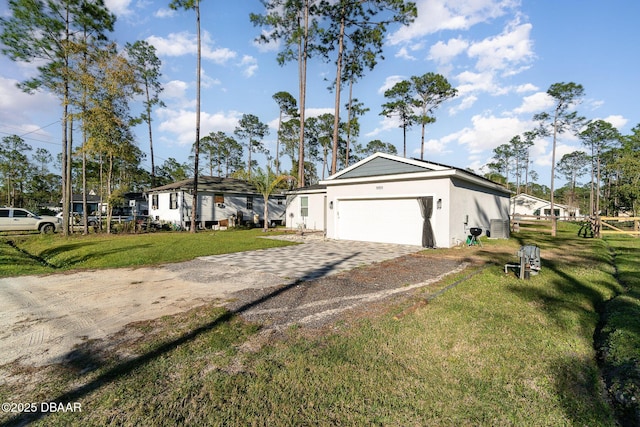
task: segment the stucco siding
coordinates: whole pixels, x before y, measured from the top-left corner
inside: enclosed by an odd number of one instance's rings
[[[451,215],[450,236],[452,245],[465,241],[469,232],[469,228],[474,227],[481,228],[485,231],[490,229],[490,224],[492,219],[501,219],[505,220],[509,218],[509,198],[507,194],[458,179],[452,179],[450,182],[450,190],[451,198],[450,203]]]
[[[437,200],[446,198],[448,193],[448,179],[424,179],[419,180],[376,182],[370,182],[346,185],[327,185],[327,203],[335,208],[328,211],[327,220],[327,236],[336,239],[342,238],[340,228],[349,226],[340,218],[341,209],[347,207],[351,216],[353,205],[345,204],[349,201],[371,201],[371,203],[362,203],[361,206],[387,210],[385,212],[363,211],[358,229],[360,236],[350,231],[347,236],[355,240],[375,241],[377,235],[384,242],[388,233],[395,234],[395,243],[418,244],[422,229],[422,217],[414,212],[419,212],[418,197],[429,196],[434,197],[434,207],[431,221],[436,241],[436,247],[449,247],[448,228],[448,209],[443,203],[439,210],[436,205]],[[410,207],[414,202],[416,209],[411,215],[401,211],[394,215],[394,209],[405,206]],[[376,215],[385,220],[384,231],[378,219]],[[387,203],[381,204],[374,202],[383,200]]]
[[[287,228],[294,229],[300,229],[324,231],[326,226],[325,221],[326,208],[325,203],[326,194],[323,192],[318,193],[301,193],[288,196],[285,218]],[[306,197],[307,209],[303,211],[302,200]],[[304,212],[307,216],[302,216]]]

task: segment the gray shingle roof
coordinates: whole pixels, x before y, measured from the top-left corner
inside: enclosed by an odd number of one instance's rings
[[[238,179],[206,176],[200,176],[198,179],[198,190],[225,193],[258,193],[254,185],[246,181]],[[193,190],[193,178],[191,178],[151,189],[148,191],[149,193],[162,192],[173,190]]]

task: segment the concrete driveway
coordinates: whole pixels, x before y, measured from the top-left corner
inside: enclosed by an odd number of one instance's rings
[[[0,279],[0,365],[18,360],[22,364],[36,366],[63,362],[76,345],[86,340],[105,338],[132,322],[152,319],[181,312],[202,304],[219,300],[221,304],[231,293],[250,288],[259,289],[312,279],[420,251],[420,247],[359,242],[312,240],[301,245],[206,257],[187,262],[148,268],[101,270],[43,276],[31,276]]]

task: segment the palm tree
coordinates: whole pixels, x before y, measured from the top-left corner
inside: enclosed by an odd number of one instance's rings
[[[258,168],[251,174],[246,171],[239,171],[234,174],[235,178],[246,180],[253,185],[256,189],[264,198],[264,210],[263,214],[264,220],[263,231],[265,232],[269,229],[268,212],[268,201],[270,196],[279,188],[280,188],[282,183],[294,181],[297,180],[293,176],[284,174],[280,175],[275,175],[271,169],[270,165],[268,165],[265,170]]]

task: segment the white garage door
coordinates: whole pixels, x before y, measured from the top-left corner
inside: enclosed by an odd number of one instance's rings
[[[422,226],[423,222],[417,198],[402,199],[375,199],[353,200],[342,200],[338,201],[337,222],[337,235],[339,239],[416,245],[420,246],[422,241]]]

